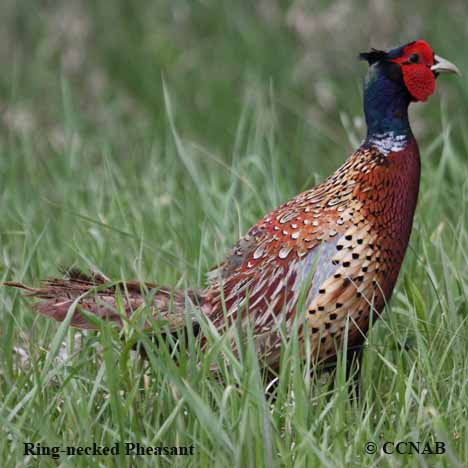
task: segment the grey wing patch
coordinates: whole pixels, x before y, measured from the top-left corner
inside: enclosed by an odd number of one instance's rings
[[[305,256],[300,263],[297,268],[298,273],[296,279],[294,288],[300,291],[308,287],[309,282],[312,281],[307,297],[306,304],[310,304],[314,298],[318,293],[320,285],[328,278],[333,275],[338,267],[332,261],[337,252],[337,245],[342,237],[318,245]]]

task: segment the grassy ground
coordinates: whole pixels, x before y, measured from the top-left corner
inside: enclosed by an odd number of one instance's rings
[[[354,58],[361,49],[390,46],[424,36],[441,55],[456,62],[465,75],[460,79],[440,79],[436,96],[411,112],[420,144],[423,164],[422,185],[411,243],[390,307],[371,332],[364,356],[361,399],[350,401],[341,359],[335,373],[309,374],[310,364],[299,361],[294,338],[284,343],[282,370],[274,401],[265,394],[255,355],[248,346],[240,360],[229,356],[218,379],[208,371],[209,363],[220,362],[227,345],[213,336],[209,352],[202,354],[192,339],[177,368],[167,348],[156,349],[144,340],[150,361],[141,360],[128,349],[139,327],[125,329],[123,341],[113,328],[82,335],[32,314],[17,292],[0,289],[0,458],[3,466],[57,466],[57,461],[49,457],[24,457],[23,442],[65,446],[111,445],[126,441],[152,446],[194,445],[195,456],[60,456],[62,466],[168,466],[373,466],[465,466],[468,459],[468,304],[468,139],[466,134],[468,58],[458,45],[467,41],[465,2],[412,2],[412,8],[375,2],[241,2],[141,2],[138,8],[125,1],[44,3],[33,12],[30,2],[6,0],[0,7],[5,27],[1,36],[0,125],[0,279],[32,281],[55,274],[62,265],[96,266],[112,278],[139,278],[183,287],[203,284],[206,272],[241,234],[267,211],[326,176],[348,155],[363,136],[360,83],[366,67]],[[445,442],[445,455],[385,455],[379,449],[385,441]],[[367,441],[378,445],[378,454],[366,455]]]

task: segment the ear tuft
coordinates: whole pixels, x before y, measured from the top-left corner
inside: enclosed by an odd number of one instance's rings
[[[387,57],[387,52],[380,50],[379,50],[372,48],[370,52],[364,52],[359,54],[359,59],[367,61],[370,65],[374,64],[374,63],[384,59]]]

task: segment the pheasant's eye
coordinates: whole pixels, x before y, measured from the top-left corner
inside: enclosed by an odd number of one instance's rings
[[[418,54],[411,54],[408,60],[411,63],[418,63],[419,59],[419,58]]]

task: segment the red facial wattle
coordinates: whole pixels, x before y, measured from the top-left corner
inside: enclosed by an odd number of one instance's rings
[[[420,40],[412,43],[405,47],[401,56],[391,61],[400,64],[404,82],[408,91],[416,101],[426,101],[429,96],[435,92],[435,76],[430,67],[434,64],[434,53],[432,49],[425,41]],[[417,57],[417,62],[412,62],[412,57]]]
[[[427,66],[415,64],[416,65],[406,65],[402,66],[403,79],[407,89],[414,99],[418,101],[426,101],[429,96],[435,92],[435,77],[432,71]]]

